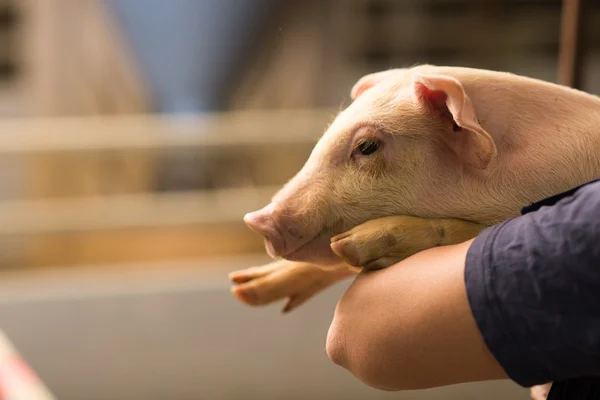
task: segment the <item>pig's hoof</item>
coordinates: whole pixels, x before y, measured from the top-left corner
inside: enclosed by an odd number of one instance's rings
[[[355,227],[349,231],[336,236],[331,239],[331,250],[349,264],[355,266],[361,266],[369,270],[384,268],[393,265],[418,252],[439,245],[440,241],[437,225],[431,220],[408,216],[393,216],[371,220]]]
[[[350,265],[354,267],[362,267],[362,261],[358,246],[353,241],[348,238],[337,239],[338,237],[332,238],[331,248],[334,253],[343,260]]]
[[[351,234],[343,234],[332,238],[331,248],[334,253],[348,264],[354,267],[363,267],[368,270],[374,270],[388,267],[402,260],[402,257],[396,257],[384,254],[383,247],[363,242],[357,239]]]

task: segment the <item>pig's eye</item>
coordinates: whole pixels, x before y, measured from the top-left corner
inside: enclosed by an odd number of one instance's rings
[[[380,146],[380,142],[376,140],[368,140],[361,143],[357,146],[357,149],[363,156],[367,156],[372,154],[378,150]]]

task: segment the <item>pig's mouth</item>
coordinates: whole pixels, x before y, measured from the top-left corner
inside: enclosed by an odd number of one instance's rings
[[[341,222],[327,226],[322,226],[316,235],[308,234],[308,230],[305,224],[291,218],[284,213],[277,218],[273,218],[273,213],[277,206],[272,202],[264,209],[244,215],[244,220],[251,229],[265,237],[265,247],[268,254],[274,258],[281,258],[293,261],[311,262],[322,264],[332,264],[340,260],[331,249],[330,241],[337,231],[344,227]]]
[[[297,249],[280,257],[290,261],[307,262],[322,264],[331,264],[340,262],[340,258],[335,255],[330,246],[331,238],[335,235],[330,232],[323,231],[312,239]]]

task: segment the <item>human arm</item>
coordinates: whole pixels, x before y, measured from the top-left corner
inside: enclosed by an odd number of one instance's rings
[[[600,287],[600,182],[585,187],[557,204],[489,228],[472,241],[459,245],[427,250],[387,269],[360,275],[338,304],[327,342],[329,357],[371,386],[391,390],[416,389],[472,381],[499,379],[507,376],[524,386],[589,374],[600,374],[600,303],[598,294]]]
[[[368,221],[332,238],[331,248],[340,258],[339,263],[332,265],[320,265],[304,262],[297,262],[278,259],[266,265],[248,268],[230,273],[229,277],[235,285],[230,289],[239,301],[252,306],[262,306],[283,299],[287,299],[282,311],[286,313],[298,307],[312,297],[329,286],[343,279],[354,277],[364,268],[369,270],[385,268],[425,249],[444,245],[457,244],[474,237],[485,228],[485,226],[458,219],[427,219],[410,216],[389,216]]]
[[[355,280],[338,304],[327,338],[327,352],[331,360],[352,372],[357,378],[370,386],[386,390],[420,389],[469,381],[499,379],[507,377],[501,367],[486,347],[470,310],[464,283],[464,264],[470,241],[463,244],[436,248],[422,252],[386,269],[362,274]]]

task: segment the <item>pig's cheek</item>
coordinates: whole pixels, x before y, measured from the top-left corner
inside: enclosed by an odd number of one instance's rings
[[[324,249],[318,248],[318,249],[308,246],[304,246],[304,247],[293,253],[285,257],[286,260],[298,262],[304,262],[317,264],[321,265],[326,268],[332,268],[336,265],[340,263],[340,258],[336,256],[330,248]]]
[[[328,265],[339,264],[340,260],[333,252],[330,247],[331,235],[323,234],[312,240],[294,252],[289,254],[285,257],[287,260],[294,261],[306,262],[323,265]]]

